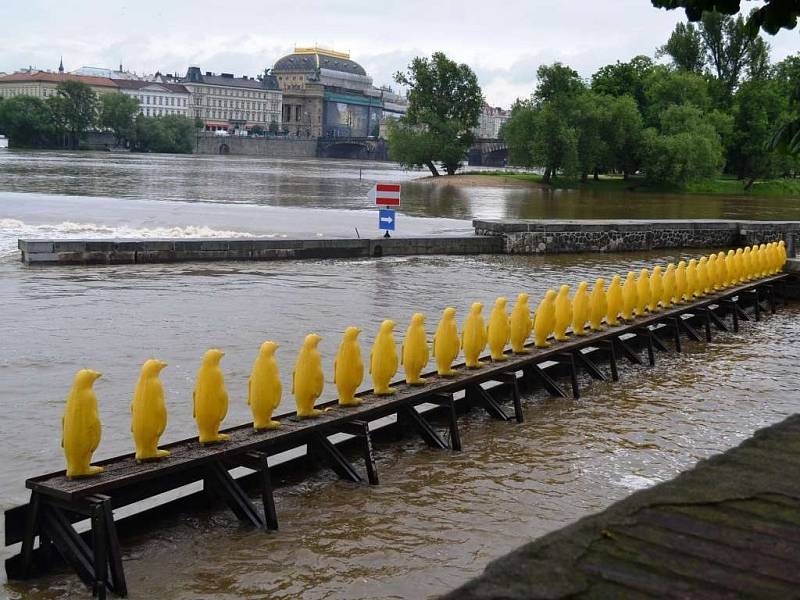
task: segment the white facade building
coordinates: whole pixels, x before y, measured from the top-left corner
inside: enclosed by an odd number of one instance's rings
[[[183,85],[148,81],[132,80],[114,80],[121,93],[136,98],[139,102],[139,112],[145,116],[157,116],[170,115],[191,116],[190,93]]]
[[[484,104],[479,120],[478,128],[473,129],[473,134],[480,139],[498,139],[500,130],[503,124],[511,117],[511,110],[505,110],[499,107],[494,107]]]

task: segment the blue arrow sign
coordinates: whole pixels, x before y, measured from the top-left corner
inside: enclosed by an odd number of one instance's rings
[[[386,209],[379,209],[379,230],[395,231],[396,214],[396,210]]]

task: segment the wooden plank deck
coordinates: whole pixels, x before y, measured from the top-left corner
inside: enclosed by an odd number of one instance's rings
[[[502,599],[617,598],[800,598],[800,415],[795,415],[782,422],[759,431],[736,448],[710,458],[672,480],[637,493],[603,511],[543,537],[490,563],[482,575],[443,597],[449,600]]]
[[[584,336],[572,336],[568,342],[553,343],[551,348],[539,349],[528,346],[530,354],[513,356],[507,351],[508,361],[492,362],[489,356],[483,357],[485,367],[468,371],[462,362],[456,366],[457,376],[443,379],[433,371],[422,375],[430,381],[425,386],[408,386],[402,380],[394,383],[398,393],[391,396],[375,396],[370,389],[357,395],[365,401],[360,407],[339,407],[335,401],[318,405],[327,410],[319,418],[298,421],[291,412],[276,416],[282,423],[281,428],[256,433],[249,423],[222,430],[231,436],[230,441],[202,447],[194,437],[162,445],[172,453],[168,458],[157,462],[136,463],[133,453],[92,463],[104,466],[105,472],[94,478],[68,480],[64,470],[28,479],[25,484],[31,490],[68,501],[99,493],[106,493],[116,488],[200,466],[209,461],[254,451],[266,451],[278,447],[287,448],[305,443],[312,433],[334,429],[338,426],[354,420],[369,421],[397,412],[399,406],[422,402],[436,394],[446,394],[463,390],[469,385],[490,381],[505,374],[521,370],[526,366],[559,359],[561,355],[590,347],[596,347],[600,343],[673,318],[718,304],[720,300],[736,296],[760,286],[782,280],[786,275],[777,275],[707,296],[696,302],[661,311],[622,325]]]

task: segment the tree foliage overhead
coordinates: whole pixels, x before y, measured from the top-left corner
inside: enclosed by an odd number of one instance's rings
[[[135,118],[139,110],[139,102],[136,98],[119,93],[109,93],[103,95],[100,103],[99,124],[113,132],[117,145],[120,145],[134,138],[135,134]]]
[[[408,112],[389,128],[389,140],[390,154],[394,160],[408,166],[427,166],[435,177],[439,174],[436,163],[442,164],[449,175],[455,173],[473,140],[471,130],[476,127],[483,104],[483,97],[474,72],[465,64],[457,64],[441,52],[436,52],[430,58],[420,57],[413,59],[407,71],[395,73],[395,81],[408,87]]]
[[[760,28],[770,34],[776,34],[781,28],[792,29],[796,26],[797,20],[800,15],[800,0],[764,0],[761,6],[752,12],[747,22],[748,31],[753,35]],[[705,12],[717,12],[722,14],[731,15],[739,13],[742,7],[741,0],[652,0],[652,4],[656,7],[669,9],[684,8],[689,21],[695,22],[700,20]]]

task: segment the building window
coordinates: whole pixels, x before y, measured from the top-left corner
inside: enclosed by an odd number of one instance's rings
[[[295,108],[295,120],[299,122],[301,119],[301,117],[302,105],[296,105]]]

